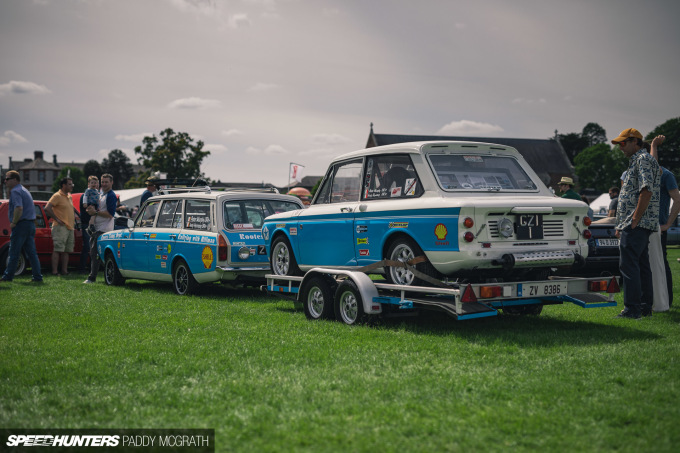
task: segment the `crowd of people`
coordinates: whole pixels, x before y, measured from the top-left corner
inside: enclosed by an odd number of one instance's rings
[[[610,203],[607,216],[615,218],[616,235],[620,240],[620,255],[619,268],[624,287],[624,309],[617,317],[637,319],[651,315],[655,312],[667,311],[672,305],[673,297],[672,273],[667,258],[667,232],[680,212],[680,193],[676,179],[670,171],[658,164],[658,147],[666,138],[662,135],[655,137],[650,143],[644,142],[642,135],[635,127],[623,130],[611,143],[617,145],[629,160],[629,166],[621,177],[621,188],[614,186],[609,189]],[[578,193],[573,190],[574,182],[570,177],[563,177],[559,183],[559,188],[565,198],[580,199]]]

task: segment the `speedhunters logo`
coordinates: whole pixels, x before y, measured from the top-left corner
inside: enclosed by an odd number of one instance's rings
[[[101,449],[108,451],[171,452],[199,452],[214,453],[215,449],[214,438],[214,429],[84,429],[80,430],[70,429],[2,429],[0,439],[0,451],[19,452],[29,451],[34,452],[67,452],[90,451]]]

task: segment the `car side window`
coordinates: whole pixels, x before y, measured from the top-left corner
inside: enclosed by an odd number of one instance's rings
[[[367,200],[391,198],[408,198],[420,196],[423,192],[422,185],[411,160],[410,156],[401,154],[399,155],[386,155],[372,156],[368,158],[366,168],[366,173],[364,181],[363,199]]]
[[[167,200],[163,202],[161,207],[157,222],[157,228],[172,228],[175,212],[179,203],[179,200]]]
[[[324,182],[319,195],[316,200],[316,204],[336,203],[358,201],[360,197],[361,182],[362,160],[358,159],[339,164],[332,169]]]
[[[210,201],[204,200],[187,200],[186,203],[185,228],[190,229],[206,231],[211,230],[211,211],[210,207],[211,205]]]
[[[46,224],[43,212],[41,208],[38,204],[35,204],[35,208],[36,220],[35,219],[36,228],[45,228]]]
[[[159,203],[158,201],[152,201],[147,203],[144,207],[142,212],[137,218],[135,224],[136,227],[145,228],[149,228],[153,227]]]
[[[172,222],[172,228],[177,228],[177,229],[181,228],[182,224],[183,204],[184,206],[183,200],[179,200],[178,203],[177,207],[174,214]]]

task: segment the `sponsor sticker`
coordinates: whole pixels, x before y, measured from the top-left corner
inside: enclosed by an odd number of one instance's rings
[[[390,197],[397,197],[401,196],[402,192],[402,188],[400,187],[395,187],[393,188],[392,188],[390,193]]]
[[[163,261],[160,263],[161,267],[162,268],[167,268],[167,262],[165,261]]]
[[[121,253],[119,249],[117,252],[117,256],[120,260],[121,257]]]
[[[253,224],[249,224],[245,223],[247,224],[233,224],[233,228],[236,229],[251,229],[253,228]]]
[[[117,242],[117,248],[119,248],[120,250],[121,246],[121,242]]]
[[[469,162],[474,162],[479,163],[483,162],[483,160],[481,156],[463,156],[464,161]]]
[[[415,178],[407,178],[405,184],[405,193],[407,196],[411,196],[415,195],[416,185],[417,179]]]
[[[291,237],[293,235],[297,235],[297,227],[291,227],[290,230]]]
[[[155,234],[151,234],[150,237],[151,239],[155,239],[157,235],[158,234],[153,233]]]
[[[369,256],[370,254],[369,250],[367,249],[360,249],[359,251],[359,255],[362,256]]]
[[[369,242],[368,238],[357,238],[357,245],[368,245],[369,243]]]
[[[161,255],[155,255],[155,259],[158,260],[162,259],[161,258]]]
[[[161,258],[163,260],[167,260],[168,258],[168,256],[166,255],[162,255]]]
[[[366,225],[357,225],[356,227],[356,231],[358,234],[365,233],[368,231],[368,226]]]
[[[282,224],[284,223],[280,224],[276,224],[276,228],[285,228],[286,226],[286,224]]]
[[[435,226],[434,233],[438,240],[442,241],[446,239],[448,232],[448,231],[445,225],[441,223],[440,223]]]
[[[389,224],[389,228],[408,228],[409,224],[409,222],[390,222]]]
[[[210,268],[213,262],[213,252],[211,248],[207,246],[205,246],[202,252],[201,258],[205,268],[208,269]]]
[[[168,244],[167,247],[167,252],[170,253],[171,253],[171,244]]]

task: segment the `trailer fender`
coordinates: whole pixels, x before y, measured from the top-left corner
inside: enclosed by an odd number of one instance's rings
[[[304,276],[300,288],[303,288],[306,282],[312,277],[316,275],[326,275],[330,276],[336,280],[345,279],[350,279],[356,284],[361,296],[365,314],[378,314],[382,312],[382,308],[380,303],[374,302],[374,298],[378,296],[378,291],[370,277],[366,274],[362,272],[340,269],[318,268],[311,268]],[[298,294],[298,300],[300,300],[300,294]]]

